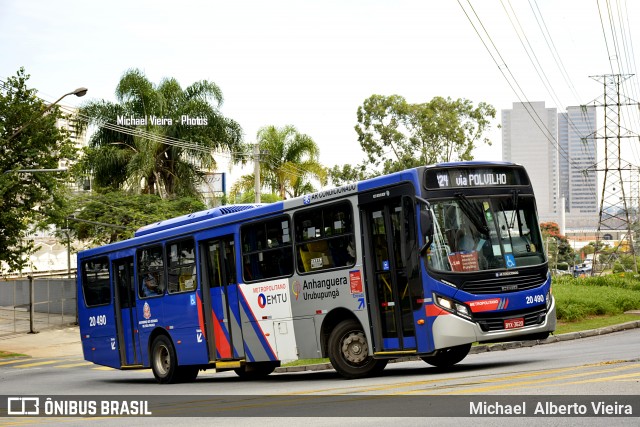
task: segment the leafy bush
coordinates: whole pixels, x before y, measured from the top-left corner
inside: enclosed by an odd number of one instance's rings
[[[640,309],[640,282],[639,278],[631,274],[598,276],[584,278],[575,278],[568,276],[561,276],[553,279],[553,294],[556,299],[557,315],[558,319],[568,321],[578,321],[590,316],[621,314],[629,310]]]

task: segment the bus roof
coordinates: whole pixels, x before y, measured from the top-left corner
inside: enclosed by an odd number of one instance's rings
[[[227,205],[168,219],[141,227],[135,233],[133,238],[94,248],[87,249],[77,254],[83,258],[119,250],[123,250],[133,246],[145,244],[172,237],[172,230],[176,234],[185,234],[206,228],[229,223],[240,220],[257,218],[290,209],[305,206],[315,201],[319,202],[364,191],[368,191],[385,185],[403,181],[413,181],[419,185],[417,173],[423,166],[373,178],[355,183],[320,191],[312,194],[268,204],[249,204]],[[450,162],[427,166],[425,168],[495,165],[518,166],[508,162],[477,161],[469,162]]]
[[[201,211],[161,221],[141,227],[135,232],[134,236],[138,237],[164,230],[177,227],[183,225],[199,222],[209,219],[262,206],[265,204],[239,204],[237,205],[230,205],[213,208],[205,211]]]
[[[521,166],[520,164],[504,161],[491,161],[476,160],[472,161],[446,162],[426,166],[426,168],[451,167],[459,167],[464,166],[468,167],[470,166],[475,167],[488,165],[495,166]]]

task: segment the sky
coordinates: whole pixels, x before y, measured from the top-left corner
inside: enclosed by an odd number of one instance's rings
[[[487,135],[494,143],[474,150],[476,160],[501,160],[500,111],[519,101],[540,101],[563,112],[567,106],[587,104],[602,96],[603,86],[588,76],[616,73],[636,73],[634,50],[640,53],[640,2],[628,0],[389,0],[151,1],[0,0],[0,79],[4,80],[24,65],[41,97],[50,102],[82,85],[90,90],[84,98],[66,97],[61,104],[75,106],[88,99],[115,100],[114,89],[125,70],[139,67],[155,84],[165,77],[174,77],[185,87],[203,78],[217,83],[225,96],[221,112],[243,126],[245,142],[254,142],[260,127],[292,125],[319,144],[321,162],[328,166],[359,163],[364,157],[355,130],[357,109],[369,96],[398,94],[413,103],[426,102],[436,96],[490,103],[498,112]],[[639,100],[638,75],[629,81],[629,97]]]

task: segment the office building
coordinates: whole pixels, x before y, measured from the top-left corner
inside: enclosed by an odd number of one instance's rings
[[[513,103],[513,109],[502,110],[503,160],[519,163],[525,166],[529,173],[535,192],[541,222],[552,221],[561,225],[562,220],[560,200],[564,197],[565,227],[573,229],[596,229],[598,221],[598,213],[597,174],[595,170],[597,156],[595,134],[596,128],[596,111],[594,107],[568,107],[567,112],[557,113],[557,108],[546,108],[544,102],[533,102],[529,103]]]
[[[558,194],[559,172],[559,155],[557,147],[557,128],[558,116],[556,108],[546,108],[544,102],[532,102],[530,103],[513,103],[513,109],[502,110],[502,159],[506,161],[522,164],[527,170],[531,180],[536,197],[539,216],[542,222],[552,221],[559,222],[558,213],[559,203]]]
[[[560,156],[560,182],[559,195],[565,199],[566,227],[571,228],[597,228],[599,211],[597,190],[598,186],[596,169],[597,157],[597,145],[594,137],[596,129],[596,107],[575,106],[567,108],[567,113],[559,113],[558,124],[558,139],[561,149],[561,153],[567,153]]]

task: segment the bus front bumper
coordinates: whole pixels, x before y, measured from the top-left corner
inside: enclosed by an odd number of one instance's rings
[[[534,336],[534,339],[547,332],[552,333],[556,327],[556,313],[555,298],[552,298],[552,302],[547,312],[543,322],[537,324],[514,329],[504,329],[486,332],[481,328],[479,324],[451,313],[439,315],[435,320],[433,324],[433,334],[434,346],[436,350],[476,342],[490,342],[526,341],[528,336]]]

